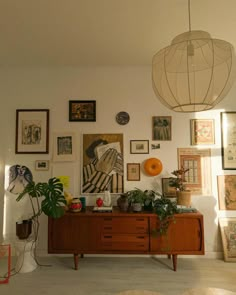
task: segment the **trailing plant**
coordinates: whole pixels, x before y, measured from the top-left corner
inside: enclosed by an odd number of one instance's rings
[[[156,213],[159,220],[159,223],[156,230],[156,233],[161,235],[166,234],[168,229],[171,222],[175,222],[174,215],[174,214],[178,213],[177,206],[176,202],[164,197],[164,196],[161,195],[160,197],[154,200],[153,207],[153,211]]]

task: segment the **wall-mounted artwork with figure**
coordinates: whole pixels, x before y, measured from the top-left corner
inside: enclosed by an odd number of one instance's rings
[[[11,166],[9,169],[9,185],[7,189],[7,191],[8,191],[14,194],[18,194],[22,192],[28,183],[32,181],[33,180],[33,176],[32,173],[29,168],[23,165],[16,164],[16,165]]]
[[[105,191],[109,191],[111,193],[122,193],[124,190],[124,184],[123,173],[124,169],[123,156],[123,134],[83,134],[83,165],[82,188],[82,193],[100,193]]]

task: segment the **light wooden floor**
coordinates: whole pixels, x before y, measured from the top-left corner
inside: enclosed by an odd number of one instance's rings
[[[48,266],[41,266],[32,272],[28,273],[15,275],[10,278],[9,284],[0,285],[0,295],[85,295],[89,294],[96,295],[112,295],[127,290],[147,290],[155,292],[159,292],[166,295],[180,295],[189,289],[196,288],[220,288],[236,292],[236,263],[227,263],[221,260],[198,258],[179,258],[177,272],[172,271],[172,262],[166,258],[132,257],[86,257],[79,261],[79,268],[76,272],[73,268],[73,261],[72,257],[53,256],[54,257],[44,257],[39,259],[40,263]]]

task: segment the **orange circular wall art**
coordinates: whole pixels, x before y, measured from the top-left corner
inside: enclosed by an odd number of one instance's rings
[[[147,174],[151,176],[155,176],[161,173],[163,167],[162,163],[159,159],[155,158],[150,158],[146,160],[144,164],[144,169]]]

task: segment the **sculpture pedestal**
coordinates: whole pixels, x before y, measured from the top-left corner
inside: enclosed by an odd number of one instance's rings
[[[17,239],[15,242],[15,247],[17,256],[17,260],[15,268],[15,271],[21,273],[25,273],[30,272],[37,268],[37,264],[34,258],[34,255],[35,243],[34,239],[27,239],[23,240]]]

